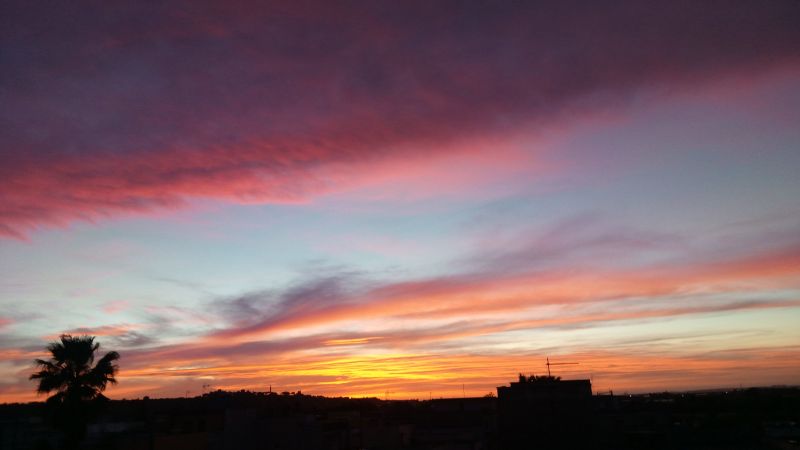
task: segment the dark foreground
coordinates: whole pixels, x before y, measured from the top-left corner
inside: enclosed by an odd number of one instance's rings
[[[591,395],[579,398],[558,392],[558,387],[537,386],[531,391],[523,384],[514,398],[508,389],[497,397],[444,399],[424,401],[383,401],[376,399],[325,398],[298,394],[275,394],[218,391],[194,398],[109,401],[105,411],[91,424],[81,448],[146,450],[217,449],[472,449],[556,448],[617,449],[800,449],[800,388],[766,388],[686,394],[655,394],[636,396]],[[59,433],[48,426],[48,409],[41,403],[0,405],[0,450],[58,448],[61,444]]]

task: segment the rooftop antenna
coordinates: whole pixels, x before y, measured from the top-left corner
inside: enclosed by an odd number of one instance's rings
[[[550,366],[555,365],[577,365],[580,363],[576,362],[566,362],[552,363],[549,361],[549,357],[547,357],[546,360],[546,364],[548,373],[548,377],[552,377],[551,372]]]

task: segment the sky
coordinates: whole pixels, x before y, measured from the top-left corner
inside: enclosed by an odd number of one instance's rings
[[[800,3],[794,0],[670,1],[613,0],[598,6],[576,1],[294,2],[1,2],[0,21],[0,402],[43,400],[28,377],[48,344],[63,333],[96,335],[102,349],[121,352],[119,382],[105,393],[112,398],[198,395],[211,389],[295,391],[318,395],[400,399],[486,395],[522,373],[546,374],[545,360],[579,363],[552,367],[556,376],[591,379],[594,391],[636,392],[795,384],[800,378],[800,88]]]

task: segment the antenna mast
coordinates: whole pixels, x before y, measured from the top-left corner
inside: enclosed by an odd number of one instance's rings
[[[552,363],[549,361],[549,357],[547,357],[546,360],[546,364],[548,373],[548,377],[552,377],[551,372],[550,366],[555,365],[577,365],[580,363],[576,362],[568,362]]]

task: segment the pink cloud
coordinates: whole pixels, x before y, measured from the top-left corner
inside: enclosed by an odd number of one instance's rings
[[[761,72],[797,64],[799,6],[793,1],[772,1],[767,7],[740,0],[720,9],[715,4],[696,1],[644,6],[636,2],[620,0],[588,15],[583,8],[565,8],[561,2],[509,6],[497,3],[477,12],[462,4],[427,6],[377,4],[332,8],[324,2],[311,2],[303,6],[231,5],[221,8],[212,3],[192,2],[190,8],[175,4],[153,13],[147,6],[120,8],[111,16],[66,3],[44,12],[34,3],[10,8],[0,27],[0,42],[9,47],[6,83],[0,135],[0,235],[21,238],[37,228],[184,207],[196,198],[239,202],[305,202],[320,195],[389,181],[425,180],[418,189],[455,192],[481,176],[478,165],[445,167],[436,182],[423,167],[445,154],[457,162],[465,153],[463,142],[500,140],[618,103],[641,86],[689,86],[730,74]],[[54,14],[73,18],[60,24],[45,19]],[[514,166],[512,161],[486,168],[488,172]],[[490,149],[479,149],[489,163]]]
[[[109,314],[115,314],[127,310],[130,306],[130,302],[123,300],[116,300],[106,303],[103,307],[103,311]]]
[[[663,302],[672,302],[675,297],[746,293],[751,298],[763,289],[796,289],[800,250],[796,244],[780,248],[731,256],[723,260],[703,258],[696,261],[676,260],[635,267],[603,267],[596,265],[558,265],[566,261],[572,261],[577,247],[586,252],[587,243],[577,239],[572,247],[551,249],[546,255],[553,265],[540,266],[529,256],[529,267],[521,264],[523,254],[511,253],[502,255],[515,264],[503,264],[500,256],[485,270],[445,277],[389,283],[367,283],[362,288],[357,280],[330,278],[297,287],[277,299],[266,299],[255,293],[245,298],[245,303],[231,303],[234,308],[246,307],[248,312],[243,320],[238,319],[228,328],[211,334],[210,341],[221,338],[245,341],[299,329],[310,330],[356,321],[403,319],[451,320],[472,318],[480,329],[479,318],[486,318],[487,323],[494,323],[496,314],[512,315],[516,329],[560,325],[581,322],[637,319],[754,308],[797,307],[794,301],[744,301],[740,299],[718,304],[711,302],[700,307],[664,306]],[[643,298],[650,300],[625,305],[622,311],[591,315],[570,313],[569,309]],[[520,314],[528,309],[555,306],[567,309],[555,318],[526,322]],[[259,314],[252,304],[269,301],[273,305],[269,313]],[[628,241],[612,240],[608,245],[624,250]],[[478,333],[506,330],[504,325],[492,325]],[[508,270],[516,264],[517,271]]]
[[[123,335],[135,330],[143,328],[138,325],[119,324],[121,325],[107,325],[96,327],[82,327],[64,331],[65,334],[78,335],[105,336],[118,336]],[[50,338],[56,337],[54,336]]]

